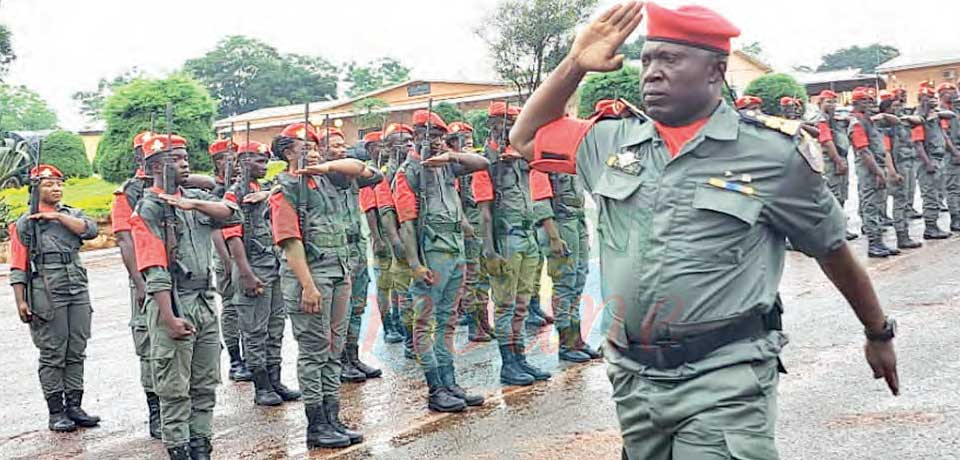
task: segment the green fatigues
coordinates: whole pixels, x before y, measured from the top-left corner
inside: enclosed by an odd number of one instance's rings
[[[362,234],[361,217],[363,213],[359,208],[359,185],[355,182],[348,188],[343,190],[341,194],[347,210],[347,242],[349,250],[349,259],[351,274],[351,284],[350,313],[346,345],[357,345],[361,328],[361,320],[368,304],[367,296],[370,280],[367,257],[368,239]]]
[[[946,195],[946,199],[947,205],[951,219],[951,228],[960,225],[960,161],[950,152],[946,152],[941,163],[943,185]],[[948,120],[949,126],[945,133],[948,138],[952,140],[954,146],[960,145],[960,119],[955,117]]]
[[[217,291],[220,296],[222,307],[220,315],[221,328],[224,344],[227,349],[240,347],[241,328],[238,310],[233,303],[236,293],[236,288],[233,277],[227,275],[224,264],[234,262],[220,260],[219,254],[214,249],[213,254],[213,263],[216,274]],[[217,199],[222,199],[226,191],[224,184],[218,181],[212,193]],[[236,271],[234,266],[232,272]]]
[[[307,313],[302,310],[301,300],[303,288],[284,257],[280,269],[284,305],[292,324],[293,334],[298,343],[298,378],[305,405],[319,405],[323,403],[324,396],[338,398],[342,365],[341,357],[346,341],[351,285],[350,263],[346,235],[346,205],[343,201],[343,190],[350,187],[350,182],[335,174],[312,177],[313,186],[309,187],[305,198],[298,195],[298,178],[287,173],[280,173],[271,203],[274,220],[274,240],[280,243],[291,237],[303,240],[307,255],[307,262],[313,280],[321,294],[319,313]],[[278,206],[287,208],[292,212],[301,200],[305,201],[304,232],[294,235],[278,232]],[[296,213],[284,217],[297,221]]]
[[[136,291],[132,280],[129,281],[129,289],[131,312],[130,320],[128,324],[131,330],[135,352],[139,359],[140,365],[140,379],[141,385],[147,393],[153,393],[153,385],[152,366],[149,361],[150,351],[150,344],[147,326],[147,318],[145,306],[136,304]],[[135,177],[124,182],[116,193],[115,199],[125,199],[131,213],[142,196],[151,179]],[[114,233],[118,233],[118,229],[114,228]],[[121,231],[129,231],[128,228]],[[116,224],[116,218],[113,223]]]
[[[653,124],[633,119],[599,121],[588,133],[577,150],[577,171],[586,190],[593,193],[599,206],[598,226],[604,318],[608,341],[605,355],[627,456],[631,459],[777,458],[773,435],[776,411],[777,357],[788,339],[771,324],[764,333],[724,345],[701,358],[672,368],[644,364],[627,357],[625,349],[636,350],[662,340],[677,341],[749,318],[773,314],[785,259],[785,238],[806,255],[822,257],[845,244],[844,215],[822,178],[798,153],[798,139],[764,127],[763,122],[749,122],[722,102],[699,133],[672,159]]]
[[[437,168],[424,168],[417,159],[409,157],[398,172],[397,178],[405,177],[405,184],[395,179],[395,194],[399,196],[410,191],[417,200],[413,203],[404,203],[397,199],[398,213],[404,225],[415,225],[421,262],[435,274],[435,281],[432,285],[416,280],[411,283],[413,351],[416,359],[425,373],[453,365],[452,347],[456,324],[451,318],[463,283],[464,259],[464,244],[461,226],[462,213],[458,193],[454,187],[455,177],[463,175],[463,169],[458,163]],[[416,206],[417,213],[414,221],[410,221],[411,210],[400,208],[412,204]]]
[[[885,192],[877,187],[875,176],[861,157],[865,154],[872,154],[878,168],[885,174],[885,154],[886,150],[883,139],[883,134],[867,116],[859,115],[855,113],[850,128],[851,137],[856,125],[862,126],[866,134],[869,145],[856,151],[856,168],[858,177],[859,211],[865,234],[871,242],[882,240],[883,228],[881,222],[881,216],[886,208]]]
[[[60,204],[55,212],[85,220],[85,231],[80,235],[75,234],[59,223],[47,221],[29,221],[26,214],[20,218],[14,224],[19,241],[27,251],[34,245],[32,230],[34,225],[39,225],[41,253],[36,261],[27,261],[26,271],[33,265],[38,271],[32,280],[32,289],[27,295],[33,318],[29,325],[32,339],[39,352],[39,379],[45,398],[64,392],[83,391],[85,350],[91,334],[91,317],[92,309],[89,297],[87,273],[80,260],[79,252],[82,242],[97,237],[97,224],[79,210]],[[28,272],[17,268],[11,268],[10,285],[27,284]]]
[[[495,331],[498,342],[501,346],[509,346],[518,352],[524,351],[525,331],[524,325],[527,315],[529,302],[540,274],[537,270],[541,262],[534,221],[533,207],[529,184],[529,164],[523,159],[504,161],[499,158],[499,152],[487,146],[486,156],[490,163],[490,174],[494,190],[494,199],[492,204],[493,234],[495,249],[505,260],[500,273],[489,273],[492,299],[495,307]]]
[[[849,190],[849,169],[846,175],[836,175],[836,166],[832,159],[824,151],[824,175],[828,187],[839,203],[843,207],[848,198]],[[850,144],[847,131],[841,127],[837,120],[831,119],[820,120],[826,122],[830,129],[837,152],[840,157],[847,160]]]
[[[583,208],[584,202],[582,187],[573,175],[550,173],[549,178],[553,196],[536,202],[534,208],[537,222],[541,222],[547,218],[553,218],[561,238],[567,245],[570,255],[558,256],[551,251],[546,230],[541,227],[538,235],[541,253],[546,254],[548,271],[553,284],[553,293],[552,304],[555,317],[555,326],[559,331],[575,325],[579,326],[581,317],[579,308],[580,300],[585,285],[588,268],[589,246],[584,212]]]
[[[928,172],[924,166],[919,167],[918,179],[922,200],[924,221],[927,227],[935,227],[939,218],[940,208],[940,190],[942,186],[943,161],[946,156],[946,141],[945,134],[940,124],[939,117],[925,119],[924,124],[925,139],[924,144],[926,152],[934,166],[933,172]]]
[[[239,237],[243,239],[246,257],[253,272],[264,284],[263,293],[251,298],[244,292],[239,269],[233,271],[232,285],[236,286],[232,303],[238,312],[244,347],[244,359],[249,370],[264,369],[282,364],[282,344],[286,315],[282,299],[279,271],[279,249],[273,243],[270,216],[269,201],[264,201],[254,204],[240,204],[244,221],[239,227],[239,235],[224,230],[225,239]],[[232,196],[236,197],[242,193],[238,184],[231,189]],[[256,185],[250,187],[251,192],[260,190]]]
[[[376,209],[376,223],[378,232],[384,243],[383,251],[374,252],[374,275],[376,279],[377,304],[381,320],[381,324],[386,334],[388,324],[392,324],[396,315],[392,311],[392,305],[391,292],[393,281],[390,275],[390,268],[393,258],[392,252],[382,220],[388,209],[392,209],[392,199],[388,200],[381,204],[381,199],[374,188]],[[383,191],[389,195],[389,182],[382,185],[378,184],[378,187],[386,187]],[[372,162],[368,162],[368,167],[377,167]],[[387,172],[387,167],[382,167],[381,173]]]
[[[133,226],[133,235],[136,242],[138,267],[145,276],[147,296],[146,304],[155,390],[160,400],[163,442],[168,447],[183,445],[193,438],[211,438],[211,423],[216,399],[215,390],[220,381],[220,335],[211,270],[213,247],[209,242],[216,227],[240,223],[240,213],[234,203],[224,202],[234,212],[225,222],[218,222],[197,211],[174,210],[176,218],[177,250],[174,268],[170,270],[165,253],[163,235],[164,209],[168,206],[152,191],[148,190],[137,206]],[[153,295],[162,291],[169,291],[180,316],[195,328],[195,332],[184,339],[171,339],[167,326],[160,317],[159,305]],[[219,202],[214,195],[199,190],[180,189],[185,198]]]
[[[902,124],[886,129],[887,135],[891,140],[892,150],[891,154],[894,160],[897,172],[904,178],[902,183],[898,184],[892,181],[888,183],[893,199],[893,214],[894,228],[898,234],[907,232],[912,211],[913,199],[915,195],[918,169],[920,165],[915,147],[911,137],[911,128]]]
[[[459,193],[462,209],[468,223],[474,228],[474,237],[464,237],[464,256],[465,260],[464,277],[464,285],[461,297],[462,311],[478,320],[481,315],[486,315],[490,289],[489,276],[480,264],[483,248],[483,240],[481,234],[482,216],[473,192],[473,174],[459,177]]]

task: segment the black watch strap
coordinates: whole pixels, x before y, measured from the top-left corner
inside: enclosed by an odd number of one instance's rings
[[[875,332],[871,332],[865,329],[865,333],[866,337],[869,341],[884,342],[892,340],[896,335],[896,321],[892,318],[886,317],[883,330],[879,333]]]

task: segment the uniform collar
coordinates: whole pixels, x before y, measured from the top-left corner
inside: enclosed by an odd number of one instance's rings
[[[701,136],[720,141],[732,141],[737,139],[739,131],[739,122],[740,118],[739,114],[728,106],[725,102],[721,102],[710,117],[708,121],[701,130],[697,137]],[[621,147],[627,147],[642,144],[653,139],[659,139],[659,135],[657,132],[653,122],[646,122],[634,129],[635,134],[627,136]]]

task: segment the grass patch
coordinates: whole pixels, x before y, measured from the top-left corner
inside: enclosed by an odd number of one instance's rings
[[[101,219],[109,216],[113,198],[113,193],[119,185],[110,183],[98,177],[94,176],[82,179],[73,178],[66,181],[63,194],[63,202],[67,205],[83,210],[87,215],[95,219]],[[10,216],[16,218],[26,212],[29,198],[28,187],[25,186],[17,189],[8,189],[0,191],[0,199],[8,204],[11,208]]]

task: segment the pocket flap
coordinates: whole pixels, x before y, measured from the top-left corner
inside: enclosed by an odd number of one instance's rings
[[[736,460],[777,460],[779,457],[775,445],[774,437],[760,433],[752,433],[733,431],[725,431],[724,436],[731,459]]]
[[[759,217],[763,204],[757,199],[735,191],[722,189],[705,184],[700,184],[696,190],[692,206],[697,209],[708,210],[723,213],[734,217],[750,225],[755,224]]]
[[[606,168],[594,187],[594,193],[615,200],[621,201],[632,195],[642,184],[642,180],[638,175],[634,175],[614,170],[610,167]]]

